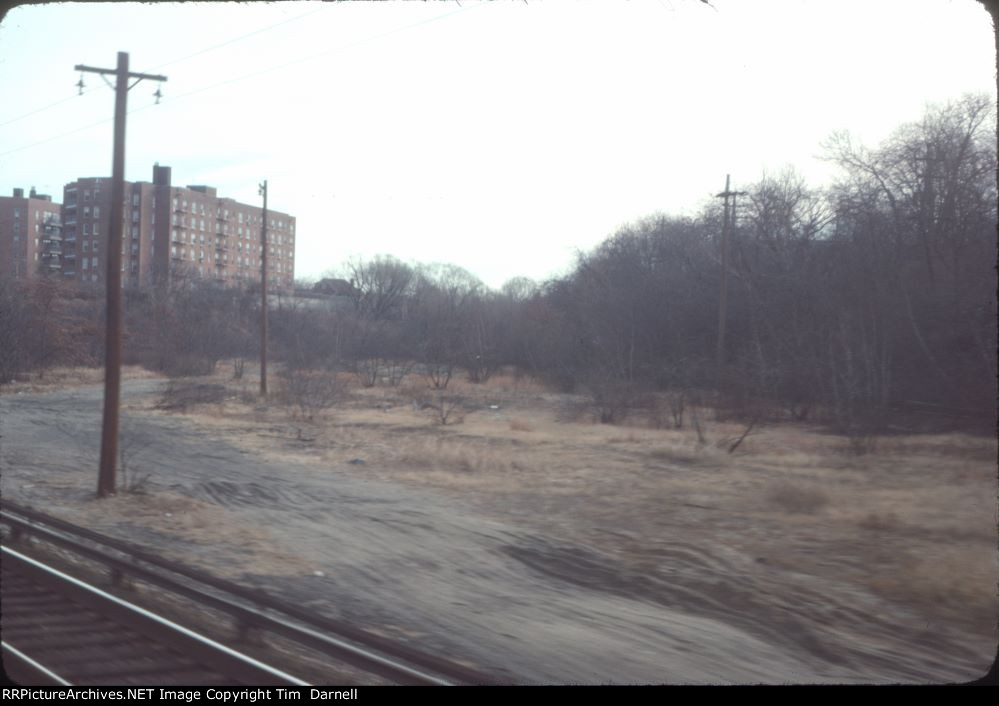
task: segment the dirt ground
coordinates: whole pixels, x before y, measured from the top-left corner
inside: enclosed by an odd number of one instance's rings
[[[701,412],[704,445],[693,431],[566,421],[573,399],[505,375],[481,385],[452,381],[464,404],[464,421],[441,426],[419,402],[433,398],[415,377],[403,388],[354,386],[334,408],[309,420],[277,399],[255,400],[255,374],[248,366],[244,380],[233,381],[228,370],[189,383],[215,386],[211,402],[196,402],[182,411],[163,409],[164,380],[137,378],[124,383],[123,440],[127,481],[140,491],[94,501],[101,388],[87,385],[0,395],[0,466],[4,496],[49,509],[59,516],[160,549],[164,554],[276,592],[314,608],[463,661],[517,683],[672,683],[953,682],[982,677],[996,655],[998,561],[996,549],[996,440],[961,434],[895,436],[877,439],[871,452],[857,457],[846,440],[803,425],[764,426],[750,434],[732,455],[725,450],[744,427],[713,421],[709,410]]]

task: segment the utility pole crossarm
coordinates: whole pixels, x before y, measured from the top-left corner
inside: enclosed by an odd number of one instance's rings
[[[112,166],[110,220],[107,237],[105,278],[107,284],[105,338],[105,387],[100,460],[98,478],[97,497],[102,498],[114,495],[116,488],[116,463],[118,454],[123,320],[122,315],[122,250],[125,198],[124,176],[125,170],[125,134],[128,90],[143,79],[167,81],[165,76],[129,72],[129,55],[125,52],[118,52],[116,69],[104,69],[77,64],[74,70],[100,74],[102,78],[115,92],[114,135]],[[116,79],[112,87],[106,75],[114,75]],[[82,74],[78,86],[82,95],[83,82]],[[130,87],[129,80],[133,78],[137,80]]]
[[[79,64],[74,67],[75,71],[88,72],[100,74],[117,75],[118,69],[108,69],[93,67]],[[127,72],[127,78],[133,78],[153,80],[163,82],[168,80],[166,76],[148,74],[133,72]]]

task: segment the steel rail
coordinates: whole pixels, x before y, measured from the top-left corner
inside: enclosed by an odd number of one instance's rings
[[[307,682],[222,644],[208,637],[132,603],[10,548],[1,547],[5,570],[24,574],[65,597],[71,602],[86,606],[102,617],[145,634],[158,643],[179,649],[209,665],[223,675],[231,676],[248,684],[272,684],[296,686],[308,686]],[[8,650],[27,659],[34,668],[44,670],[60,681],[66,681],[47,667],[8,642]],[[5,609],[5,619],[11,617]]]
[[[44,665],[33,659],[5,641],[0,641],[4,655],[4,666],[9,677],[20,666],[39,676],[46,685],[71,686],[71,682],[67,681]]]
[[[233,616],[242,628],[255,628],[278,634],[356,667],[402,684],[448,685],[453,684],[487,684],[496,682],[480,672],[416,650],[335,620],[312,614],[259,591],[253,591],[191,568],[154,556],[147,550],[46,515],[3,499],[0,503],[0,520],[10,525],[15,533],[28,532],[80,555],[110,567],[114,577],[129,575]],[[104,546],[88,546],[84,541]]]

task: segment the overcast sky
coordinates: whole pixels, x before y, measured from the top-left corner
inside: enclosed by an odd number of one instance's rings
[[[834,130],[847,129],[872,146],[902,123],[920,118],[928,102],[944,102],[967,92],[995,93],[994,38],[989,15],[977,0],[712,0],[711,7],[697,0],[498,1],[460,2],[49,4],[14,8],[0,26],[0,194],[32,186],[61,200],[63,184],[80,176],[110,176],[113,93],[96,74],[86,74],[84,96],[76,96],[74,64],[114,67],[117,50],[130,52],[132,70],[168,75],[160,105],[152,105],[156,83],[140,82],[129,94],[126,179],[149,181],[154,161],[172,167],[174,184],[214,184],[221,195],[258,204],[257,183],[269,180],[271,207],[297,216],[296,277],[314,277],[352,257],[388,253],[406,260],[455,263],[496,287],[517,274],[542,279],[566,270],[576,249],[588,250],[624,224],[655,212],[693,215],[722,186],[727,172],[737,187],[791,165],[818,186],[834,173],[821,157],[820,143]]]

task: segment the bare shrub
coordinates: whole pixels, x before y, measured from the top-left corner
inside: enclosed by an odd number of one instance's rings
[[[128,434],[122,434],[119,443],[119,472],[120,482],[117,487],[121,492],[132,494],[146,494],[148,490],[148,485],[152,472],[139,473],[135,464],[136,458],[148,444],[139,443],[134,435]]]
[[[621,424],[634,410],[649,406],[649,397],[637,386],[630,382],[603,376],[593,376],[587,383],[587,388],[591,410],[595,420],[602,424]]]
[[[683,429],[684,417],[687,410],[688,395],[685,390],[678,390],[658,395],[651,399],[649,416],[653,427],[657,429]]]
[[[717,442],[718,448],[726,447],[729,454],[733,453],[750,434],[754,428],[758,423],[758,419],[751,419],[740,436],[722,439]]]
[[[242,358],[237,358],[233,360],[233,379],[239,380],[243,378],[244,371],[245,367],[245,360]]]
[[[668,407],[673,424],[673,428],[677,429],[681,429],[683,425],[684,412],[687,395],[686,392],[682,391],[668,393],[667,398]]]
[[[446,389],[455,371],[455,364],[451,362],[439,362],[425,364],[425,375],[430,387],[436,390],[442,390]]]
[[[829,503],[829,496],[821,490],[787,484],[774,488],[768,495],[769,500],[787,513],[813,514]]]
[[[382,367],[382,361],[378,358],[365,358],[355,361],[353,367],[353,373],[363,388],[370,388],[376,385],[379,379]]]
[[[222,402],[228,394],[224,385],[183,382],[171,379],[156,406],[158,409],[183,412],[195,404],[208,404]]]
[[[384,368],[385,378],[389,385],[393,387],[398,387],[412,370],[414,362],[407,360],[391,358],[384,361]]]
[[[303,419],[310,421],[319,413],[331,408],[341,401],[345,392],[345,386],[335,372],[300,369],[295,368],[284,371],[281,376],[282,383],[280,393],[281,401],[287,406],[297,410],[297,414]]]
[[[214,368],[214,362],[208,358],[198,355],[180,353],[165,360],[159,368],[170,377],[194,377],[212,374]],[[150,369],[157,369],[156,365],[151,365],[147,360],[143,360],[143,364]]]
[[[692,425],[697,435],[699,445],[703,447],[707,445],[707,440],[704,434],[701,423],[699,411],[697,406],[692,406],[690,416]]]
[[[0,280],[0,385],[13,381],[17,375],[29,367],[28,341],[31,324],[31,312],[25,297],[10,280]]]
[[[410,387],[399,392],[410,399],[415,412],[426,412],[433,423],[441,425],[458,424],[462,422],[469,411],[466,407],[466,399],[460,395],[447,393],[441,389],[429,394],[423,389]]]

